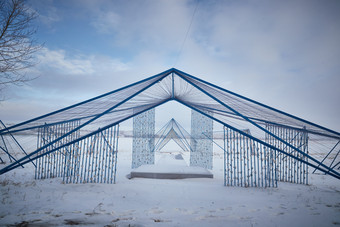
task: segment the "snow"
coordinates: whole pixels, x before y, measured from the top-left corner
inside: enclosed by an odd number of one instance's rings
[[[67,226],[71,225],[88,226],[333,226],[340,225],[340,181],[331,177],[322,175],[310,175],[310,185],[300,185],[280,182],[278,188],[257,188],[223,187],[223,154],[219,152],[214,152],[214,167],[212,171],[214,178],[177,179],[175,180],[134,178],[130,180],[125,176],[131,172],[131,145],[122,143],[118,155],[117,184],[63,184],[61,178],[34,180],[34,168],[29,164],[25,169],[20,168],[0,176],[1,191],[0,226],[12,225],[45,226]],[[157,156],[156,160],[161,162],[168,169],[171,162],[164,164],[166,157],[177,155],[179,153],[162,153]],[[188,155],[184,153],[184,159],[187,163]]]

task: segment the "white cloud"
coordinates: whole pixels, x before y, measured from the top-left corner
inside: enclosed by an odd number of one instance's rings
[[[117,59],[113,59],[107,56],[93,55],[86,56],[84,55],[75,55],[69,56],[65,50],[51,50],[44,48],[38,55],[38,59],[40,62],[38,69],[43,70],[52,70],[59,73],[69,75],[98,75],[104,72],[110,72],[123,71],[128,69],[128,65],[124,63]]]
[[[74,75],[88,73],[90,74],[94,72],[91,61],[89,58],[85,58],[80,56],[70,57],[66,56],[66,51],[64,50],[50,50],[46,48],[44,48],[38,55],[39,64],[38,68],[46,70],[52,70],[61,73]]]

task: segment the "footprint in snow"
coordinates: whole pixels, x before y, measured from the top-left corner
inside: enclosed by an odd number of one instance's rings
[[[155,222],[172,222],[172,220],[168,220],[156,219],[151,219]]]

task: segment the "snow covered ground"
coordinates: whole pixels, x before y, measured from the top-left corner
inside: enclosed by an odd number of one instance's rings
[[[340,181],[324,175],[310,175],[310,186],[285,183],[279,183],[279,188],[251,188],[223,187],[223,153],[215,152],[214,159],[213,179],[186,179],[174,180],[134,178],[130,180],[125,177],[131,172],[131,148],[123,144],[118,154],[117,183],[112,185],[104,184],[63,184],[60,178],[40,180],[34,180],[34,169],[29,165],[23,169],[18,169],[0,176],[1,191],[0,198],[0,225],[37,226],[67,226],[71,225],[86,226],[335,226],[340,225]],[[156,160],[167,155],[171,154],[165,153],[158,155]],[[188,160],[188,156],[184,153],[184,159]]]

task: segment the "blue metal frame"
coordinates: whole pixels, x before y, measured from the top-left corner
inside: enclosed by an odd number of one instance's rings
[[[327,166],[321,163],[317,160],[301,151],[285,141],[275,135],[256,123],[251,120],[247,117],[243,115],[229,106],[224,103],[218,99],[201,88],[195,84],[188,80],[184,77],[180,75],[176,74],[179,76],[188,83],[190,84],[205,94],[209,97],[228,109],[232,111],[237,115],[242,117],[245,120],[257,127],[263,131],[267,133],[276,139],[280,141],[288,146],[293,149],[297,151],[303,155],[307,157],[313,161],[319,164],[319,162],[321,166],[335,174],[338,175],[339,180],[340,178],[340,174],[337,172],[331,169]],[[322,172],[328,172],[323,170]]]
[[[16,168],[15,165],[24,160],[31,157],[31,156],[36,154],[40,151],[46,148],[52,144],[59,141],[74,132],[78,130],[92,122],[104,115],[108,113],[112,110],[116,108],[134,97],[146,90],[163,79],[171,73],[169,72],[169,73],[164,75],[160,78],[156,80],[152,83],[140,90],[135,93],[107,110],[86,122],[77,127],[66,134],[51,142],[43,147],[40,148],[26,156],[14,163],[0,170],[0,175],[12,169],[12,167]],[[33,161],[37,158],[32,158]],[[161,103],[168,101],[166,100]],[[114,125],[119,123],[116,122]],[[131,118],[132,116],[128,117]]]
[[[247,137],[255,141],[260,143],[260,144],[264,145],[273,150],[275,150],[284,154],[299,161],[309,165],[310,166],[328,174],[338,179],[340,179],[340,176],[331,172],[327,173],[328,172],[324,170],[313,164],[306,161],[302,159],[300,159],[294,156],[293,155],[281,150],[280,149],[267,143],[251,135],[249,135],[241,130],[238,129],[226,123],[221,121],[218,119],[206,114],[198,109],[183,102],[177,99],[176,101],[191,109],[193,109],[198,112],[211,118],[215,121],[233,130],[234,131],[246,136]]]
[[[4,135],[0,135],[5,147],[5,148],[0,147],[1,151],[2,149],[9,157],[11,162],[11,159],[14,159],[12,160],[17,161],[10,153],[7,148],[6,143],[3,137]],[[6,135],[10,134],[9,135],[15,143],[25,155],[27,155],[26,151],[23,148],[13,135],[11,132],[9,132]],[[8,132],[8,129],[2,121],[0,119],[0,124],[2,125],[3,129],[3,130],[7,130]],[[31,163],[35,166],[36,168],[36,166],[32,160]],[[24,168],[23,165],[22,167]]]
[[[340,151],[339,149],[336,155],[332,161],[329,167],[332,169],[334,169],[334,168],[337,164],[332,167],[333,164],[338,156],[340,152]]]
[[[58,177],[65,176],[64,174],[68,175],[70,170],[66,164],[70,165],[69,155],[70,157],[76,151],[70,146],[63,149],[60,149],[53,153],[53,157],[51,154],[45,155],[38,159],[36,159],[35,179],[40,179]],[[69,122],[58,125],[52,125],[54,126],[47,125],[38,131],[37,149],[49,143],[62,135],[67,133],[80,124],[79,120],[73,122]],[[79,137],[79,131],[76,131],[63,139],[62,141],[57,144],[51,144],[50,149],[58,148],[58,144],[63,144],[68,141],[72,141]],[[41,151],[41,154],[45,154],[48,149],[47,147],[46,150]],[[77,143],[73,143],[73,148]]]
[[[182,130],[184,130],[190,137],[190,134],[181,126],[179,124],[176,120],[172,118],[169,122],[164,125],[155,135],[155,137],[161,138],[159,140],[155,142],[155,147],[154,145],[153,151],[160,150],[172,139],[173,140],[183,149],[183,151],[190,151],[191,149],[190,143],[187,141],[185,135],[184,135]],[[169,133],[171,132],[173,131],[178,139],[182,141],[183,145],[179,144],[179,142],[173,138],[169,138],[171,139],[166,143],[159,147],[158,148],[159,144],[162,144],[164,140],[168,137]],[[174,130],[173,125],[174,124],[178,128],[180,135]],[[185,150],[186,147],[189,150]],[[182,146],[186,146],[185,147],[184,149]],[[171,123],[171,127],[170,129],[170,125]],[[166,129],[169,128],[169,130]],[[159,133],[163,132],[162,133],[162,134]]]
[[[156,144],[154,147],[153,151],[159,151],[163,149],[163,148],[171,139],[175,141],[178,146],[182,148],[183,151],[188,151],[186,150],[185,150],[185,146],[184,144],[178,144],[180,143],[176,140],[172,138],[168,141],[168,142],[159,147],[157,146],[160,146]],[[167,137],[170,133],[171,132],[175,132],[173,133],[177,136],[176,137],[180,139],[181,138],[178,134],[178,133],[173,130],[170,130],[164,137],[162,134],[161,138],[161,142],[159,142],[159,144],[163,144],[162,143]],[[184,145],[184,149],[182,146]]]
[[[278,178],[278,180],[283,181],[294,183],[307,184],[308,172],[308,166],[291,158],[287,158],[287,156],[283,156],[280,152],[278,155],[275,155],[275,158],[277,169],[275,172]],[[307,131],[303,130],[295,130],[287,128],[282,128],[278,126],[274,125],[267,125],[266,128],[267,130],[272,132],[276,135],[293,145],[306,153],[308,152],[308,136]],[[271,144],[287,152],[292,154],[298,158],[306,160],[306,157],[301,155],[294,150],[290,149],[285,145],[277,141],[271,137],[266,134],[266,139],[267,143]]]
[[[213,140],[213,138],[211,138],[204,133],[202,133],[204,136],[210,140],[216,145],[223,150],[225,149],[222,147]]]
[[[7,128],[7,130],[11,130],[12,129],[40,119],[56,114],[75,107],[101,98],[115,93],[122,90],[129,88],[144,82],[160,76],[163,75],[157,82],[161,80],[168,75],[173,72],[173,69],[170,69],[150,77],[131,84],[115,90],[98,96],[84,101],[67,107],[61,109],[32,119],[12,126]],[[0,134],[2,134],[4,130],[0,130]],[[19,130],[22,131],[27,129],[22,129],[24,130]],[[151,84],[155,84],[155,81],[154,83]]]
[[[17,160],[9,153],[11,152],[9,152],[4,139],[2,135],[1,136],[1,140],[3,141],[4,147],[0,147],[0,149],[6,153],[8,156],[11,163],[13,158],[14,162],[15,161]],[[1,161],[3,162],[2,158]],[[22,167],[24,168],[23,165]]]
[[[322,164],[325,160],[337,146],[340,142],[340,139],[332,148],[322,160],[321,162]],[[316,173],[314,172],[318,169],[313,169],[315,170],[311,173]],[[331,164],[329,167],[331,168]],[[334,158],[333,162],[335,160]]]
[[[71,142],[64,144],[59,147],[53,149],[49,151],[35,157],[31,159],[33,161],[45,155],[55,151],[59,149],[63,148],[72,144],[80,141],[81,140],[91,136],[101,131],[109,128],[119,124],[122,122],[127,120],[139,114],[144,112],[161,105],[167,102],[173,100],[171,99],[167,99],[142,111],[136,113],[132,115],[122,119],[121,120],[114,123],[108,125],[98,130],[94,131],[75,140]],[[12,163],[14,164],[10,167],[8,166],[0,170],[0,175],[5,173],[9,171],[18,167],[19,166],[15,166],[16,163]],[[22,161],[27,159],[27,157],[23,157],[23,158],[18,160],[17,163],[17,165],[24,165],[30,161]],[[40,151],[41,149],[34,151],[34,153],[36,153]],[[32,156],[33,154],[33,152],[30,154],[28,155]]]
[[[208,111],[212,111],[217,112],[222,115],[223,112],[227,117],[239,120],[243,120],[240,116],[232,112],[224,110],[211,108],[206,106],[198,105],[197,106]],[[253,117],[247,117],[250,119],[262,124],[269,124],[278,126],[283,128],[287,128],[297,130],[302,130],[301,128],[293,127],[294,126],[285,125],[270,121],[257,118]],[[337,136],[326,135],[322,133],[316,131],[304,129],[305,130],[316,135],[325,136],[330,138],[339,139],[339,137]]]
[[[224,155],[225,153],[224,162],[224,182],[225,186],[257,187],[277,187],[277,176],[275,175],[276,167],[274,164],[275,160],[275,156],[273,155],[273,151],[268,148],[264,145],[259,144],[259,142],[254,141],[243,135],[242,135],[227,127],[223,127],[224,131]],[[256,148],[254,152],[250,152],[252,146],[248,146],[250,141]],[[253,163],[255,164],[257,168],[253,168]]]
[[[340,179],[340,174],[333,169],[338,163],[332,168],[321,163],[295,146],[285,141],[284,139],[277,136],[260,125],[257,121],[261,121],[261,120],[245,116],[206,91],[199,86],[189,80],[189,78],[196,80],[242,99],[256,104],[276,112],[313,126],[332,134],[333,135],[324,134],[317,132],[311,131],[312,133],[340,139],[340,133],[334,131],[313,123],[268,106],[214,85],[176,69],[172,68],[161,73],[135,83],[105,94],[96,97],[85,101],[62,109],[21,123],[10,127],[7,129],[14,129],[25,124],[38,120],[80,105],[106,96],[143,82],[147,81],[154,78],[159,77],[159,78],[117,104],[103,112],[94,116],[90,119],[76,128],[49,143],[6,167],[0,170],[0,174],[2,174],[52,152],[78,142],[95,134],[111,127],[136,115],[163,104],[171,100],[174,100],[210,118],[220,123],[226,127],[244,136],[244,140],[240,141],[244,146],[248,142],[245,138],[255,141],[275,151],[277,151],[289,157],[306,164],[323,172],[339,179]],[[309,159],[318,164],[318,166],[296,156],[281,149],[271,145],[264,141],[258,139],[216,118],[205,113],[199,108],[197,108],[189,103],[184,102],[175,96],[174,83],[174,76],[176,75],[222,106],[231,111],[226,113],[237,116],[253,125],[272,137]],[[94,121],[106,114],[114,112],[113,110],[141,93],[170,75],[172,76],[172,95],[167,99],[163,100],[158,103],[150,105],[150,107],[145,106],[145,109],[104,127],[72,141],[55,148],[52,147],[54,143],[60,141],[69,135]],[[51,147],[53,148],[39,156],[38,152]],[[5,134],[5,130],[0,130],[0,135]],[[27,130],[28,128],[18,129],[17,131]],[[270,163],[266,163],[264,167],[270,166]],[[239,144],[234,144],[236,148]],[[40,128],[44,126],[36,126]]]
[[[72,152],[66,154],[65,161],[63,165],[64,170],[62,174],[64,184],[65,183],[104,183],[111,184],[116,182],[116,172],[118,145],[118,139],[119,125],[114,126],[105,130],[101,130],[97,133],[80,141],[77,145],[79,149],[74,149],[75,143],[71,145],[70,149],[77,152]]]
[[[191,150],[191,148],[190,144],[186,139],[184,133],[183,135],[183,131],[187,133],[187,135],[191,136],[190,135],[178,122],[174,120],[174,122],[179,129],[181,134],[181,137],[184,138],[184,143],[185,141],[187,145],[190,150]]]
[[[180,75],[178,74],[183,74],[189,77],[199,81],[226,92],[243,99],[261,106],[279,113],[295,119],[314,126],[324,130],[335,134],[339,136],[338,138],[340,139],[340,133],[330,129],[324,127],[314,123],[310,122],[306,120],[279,110],[261,103],[246,97],[230,91],[213,84],[196,77],[193,76],[189,74],[174,68],[173,67],[174,72],[178,72],[175,74]]]

